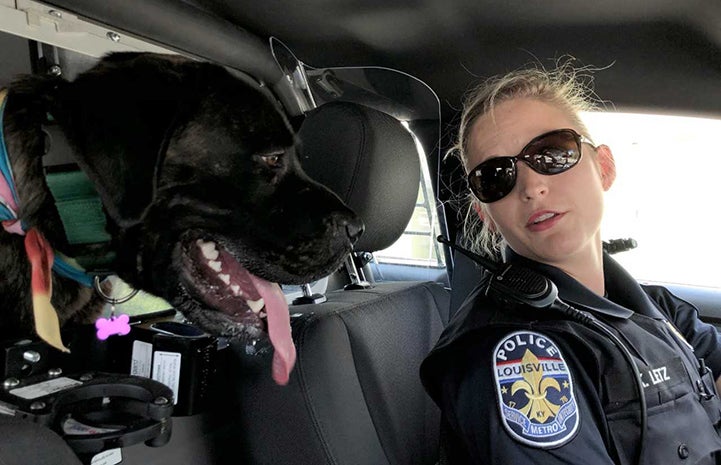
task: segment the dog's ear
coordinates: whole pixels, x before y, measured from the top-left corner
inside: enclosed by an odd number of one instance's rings
[[[8,87],[12,96],[12,102],[8,102],[8,108],[12,108],[13,117],[21,127],[36,125],[38,121],[42,121],[46,120],[49,109],[53,107],[56,97],[62,90],[67,83],[64,79],[55,76],[33,74],[29,75],[22,75],[13,81]]]
[[[129,227],[138,223],[152,200],[156,166],[164,143],[179,122],[179,115],[197,103],[197,64],[189,60],[165,55],[130,53],[116,53],[106,57],[90,70],[82,74],[60,92],[51,113],[61,126],[75,149],[78,163],[94,183],[111,218],[121,227]]]

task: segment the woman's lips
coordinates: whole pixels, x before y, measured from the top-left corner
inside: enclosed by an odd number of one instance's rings
[[[539,211],[530,216],[526,225],[526,228],[532,232],[539,232],[547,230],[551,228],[557,224],[566,213],[562,213],[551,211]]]

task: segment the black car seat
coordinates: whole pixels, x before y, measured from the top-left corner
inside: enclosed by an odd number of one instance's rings
[[[2,414],[0,418],[0,465],[39,465],[43,464],[64,465],[83,465],[69,446],[56,433],[41,425],[30,421]]]
[[[466,299],[481,282],[486,272],[483,267],[471,259],[461,253],[453,253],[454,264],[453,271],[453,276],[451,280],[451,292],[449,312],[449,319],[453,317],[457,311],[462,305]]]
[[[447,319],[449,295],[441,285],[431,282],[396,282],[376,284],[369,289],[351,290],[339,289],[328,293],[326,303],[293,307],[293,332],[299,359],[286,387],[278,387],[271,382],[269,358],[247,356],[242,346],[234,348],[229,383],[235,387],[237,444],[234,457],[242,464],[420,465],[437,463],[438,457],[439,411],[421,387],[418,374],[420,363],[436,341]],[[348,103],[333,103],[322,106],[307,117],[300,132],[303,149],[302,165],[311,176],[330,186],[365,221],[366,229],[355,250],[371,252],[387,247],[401,235],[416,203],[420,169],[417,149],[410,135],[397,120],[379,111]]]

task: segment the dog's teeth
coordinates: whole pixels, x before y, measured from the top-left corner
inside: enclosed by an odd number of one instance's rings
[[[261,318],[265,318],[267,317],[267,313],[264,311],[260,311],[258,314],[259,317]]]
[[[220,261],[214,261],[210,260],[212,261],[208,261],[208,266],[212,269],[217,272],[220,272],[222,268],[222,265]]]
[[[201,250],[204,257],[209,260],[215,260],[219,257],[219,253],[214,242],[204,242],[200,241],[198,244]]]
[[[218,274],[218,276],[226,285],[230,284],[230,275],[228,274]]]
[[[263,307],[264,309],[264,300],[261,298],[257,300],[246,300],[247,304],[254,313],[258,314]]]
[[[230,287],[232,291],[235,296],[239,296],[243,294],[242,293],[240,289],[240,286],[236,284],[234,284],[230,286]]]

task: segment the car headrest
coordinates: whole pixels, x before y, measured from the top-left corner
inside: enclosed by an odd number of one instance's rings
[[[365,231],[355,246],[355,251],[372,252],[386,248],[395,242],[405,230],[415,207],[420,183],[420,165],[419,154],[412,136],[397,119],[383,112],[357,104],[344,102],[330,102],[308,112],[299,132],[301,143],[301,165],[309,176],[334,191],[365,223]]]

